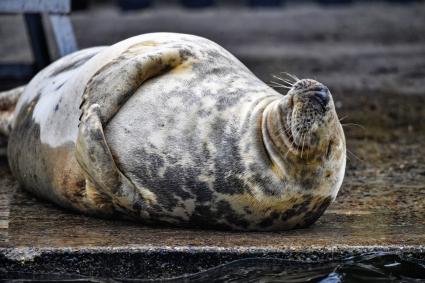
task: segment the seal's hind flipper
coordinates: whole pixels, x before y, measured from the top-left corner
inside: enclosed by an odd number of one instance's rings
[[[21,86],[4,92],[0,92],[0,134],[1,134],[7,137],[9,134],[12,128],[15,107],[19,98],[23,92],[26,86]]]
[[[83,95],[83,100],[80,107],[81,111],[79,130],[76,146],[76,158],[91,181],[98,186],[101,191],[110,196],[117,206],[139,213],[144,213],[143,207],[155,201],[155,195],[148,190],[134,186],[128,178],[122,174],[115,162],[105,138],[103,130],[107,123],[134,92],[149,78],[160,75],[182,63],[190,53],[180,48],[169,46],[159,46],[141,54],[131,49],[128,50],[112,62],[102,67],[88,83]]]

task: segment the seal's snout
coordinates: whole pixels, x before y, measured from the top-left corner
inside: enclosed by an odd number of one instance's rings
[[[317,112],[322,112],[323,115],[329,108],[330,101],[332,100],[330,92],[328,88],[323,84],[314,80],[308,79],[302,79],[293,85],[292,89],[288,92],[293,98],[296,103],[298,102],[304,109],[306,114],[307,113],[312,111]],[[310,109],[310,111],[307,110]]]
[[[313,99],[323,107],[326,107],[328,104],[330,100],[330,93],[326,86],[321,87],[323,86],[319,87],[317,87],[314,92],[312,98]]]
[[[287,105],[289,110],[285,118],[285,129],[289,142],[294,149],[302,153],[309,149],[313,150],[325,141],[329,135],[329,126],[334,115],[334,109],[332,101],[332,96],[328,88],[323,84],[315,80],[309,79],[301,79],[296,82],[288,92],[288,97],[287,101],[291,101]]]

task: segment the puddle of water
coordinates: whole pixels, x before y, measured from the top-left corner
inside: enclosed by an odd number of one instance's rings
[[[350,258],[343,261],[337,262],[318,263],[310,262],[290,261],[278,259],[264,259],[256,258],[239,260],[207,270],[203,272],[184,277],[176,278],[170,281],[186,280],[196,282],[208,282],[212,281],[219,282],[286,282],[290,283],[301,282],[318,282],[322,283],[353,282],[425,282],[425,261],[404,258],[398,255],[392,254],[373,254]]]
[[[425,282],[425,260],[404,257],[399,255],[381,253],[383,254],[370,254],[346,259],[342,261],[334,262],[293,261],[274,258],[251,258],[234,261],[198,273],[172,278],[166,278],[154,280],[131,278],[122,279],[116,278],[112,279],[87,277],[79,275],[65,274],[36,274],[9,272],[0,272],[0,282],[7,282],[130,282],[286,282],[290,283],[305,282],[336,283],[342,282],[346,283],[357,282]]]

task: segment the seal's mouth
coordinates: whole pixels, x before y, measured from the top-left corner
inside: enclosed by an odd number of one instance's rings
[[[288,148],[292,152],[299,156],[303,157],[303,154],[307,154],[307,156],[312,152],[316,150],[328,134],[327,126],[324,122],[322,117],[317,117],[313,118],[306,115],[294,115],[294,110],[286,120],[283,124],[283,137]],[[292,116],[297,117],[293,120]]]

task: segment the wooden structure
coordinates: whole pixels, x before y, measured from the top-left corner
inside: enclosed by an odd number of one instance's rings
[[[51,61],[51,55],[48,47],[46,35],[42,20],[43,15],[47,16],[52,27],[54,39],[60,56],[63,56],[77,50],[77,46],[71,22],[68,14],[71,12],[71,0],[40,0],[36,1],[30,0],[0,0],[0,14],[23,14],[30,41],[32,51],[34,60],[33,64],[0,64],[0,77],[6,77],[18,79],[22,79],[29,78],[38,71],[48,65]]]

